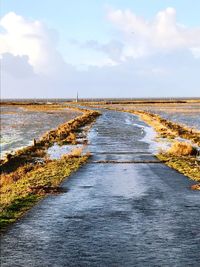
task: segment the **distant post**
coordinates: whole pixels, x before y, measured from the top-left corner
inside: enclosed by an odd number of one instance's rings
[[[79,99],[78,98],[78,93],[77,91],[76,102],[77,104],[78,102]]]

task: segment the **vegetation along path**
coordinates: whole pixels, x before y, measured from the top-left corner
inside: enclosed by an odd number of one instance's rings
[[[22,219],[10,227],[8,231],[2,235],[1,246],[2,261],[1,266],[103,266],[199,266],[200,260],[200,196],[198,191],[193,191],[189,188],[194,182],[161,163],[152,155],[145,137],[144,124],[133,114],[123,113],[112,111],[104,111],[102,116],[98,118],[89,134],[89,150],[93,153],[90,161],[76,172],[71,178],[61,185],[67,189],[63,194],[48,196],[38,204]]]

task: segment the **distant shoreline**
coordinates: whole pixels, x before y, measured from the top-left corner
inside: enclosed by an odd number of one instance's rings
[[[109,103],[116,104],[121,104],[119,103],[128,104],[143,104],[147,103],[151,104],[158,103],[162,104],[169,103],[199,103],[200,101],[200,97],[193,97],[189,98],[185,97],[186,98],[182,97],[178,98],[80,98],[79,101],[80,104],[86,103],[98,103],[111,104]],[[27,104],[31,105],[48,104],[63,103],[67,102],[71,103],[75,102],[75,99],[71,98],[32,98],[22,99],[18,98],[20,99],[1,99],[0,105],[27,105]]]

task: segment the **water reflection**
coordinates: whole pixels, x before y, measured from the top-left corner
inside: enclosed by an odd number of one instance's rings
[[[20,107],[12,106],[1,106],[1,147],[0,145],[1,153],[1,158],[6,154],[4,153],[10,152],[25,146],[32,144],[32,140],[35,138],[38,138],[47,131],[51,129],[56,128],[58,125],[76,117],[78,113],[70,110],[55,112],[46,112],[32,111],[26,110]]]
[[[192,183],[185,177],[162,164],[98,164],[88,163],[61,185],[67,189],[67,193],[48,197],[42,201],[35,207],[21,220],[17,223],[1,238],[2,258],[1,266],[27,266],[98,266],[102,267],[113,266],[142,266],[146,267],[163,266],[175,266],[180,267],[197,266],[200,261],[199,247],[200,241],[200,204],[200,197],[198,192],[193,192],[189,189]],[[138,125],[143,125],[136,117],[129,114],[110,112],[105,112],[97,121],[90,136],[89,147],[93,154],[93,159],[97,156],[104,157],[112,153],[119,154],[122,160],[137,152],[148,155],[149,151],[149,144],[144,141],[144,134]],[[135,126],[124,121],[127,117],[134,120]]]

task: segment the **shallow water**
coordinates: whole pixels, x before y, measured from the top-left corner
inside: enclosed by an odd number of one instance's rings
[[[47,154],[50,159],[60,159],[63,155],[68,154],[70,154],[75,148],[83,150],[83,145],[79,144],[81,145],[64,145],[60,146],[56,144],[55,144],[47,150]]]
[[[200,130],[200,104],[198,105],[194,105],[186,105],[182,106],[176,105],[178,106],[172,107],[164,108],[160,110],[155,110],[156,113],[161,115],[162,117],[175,122],[178,123]]]
[[[195,129],[200,130],[200,112],[193,113],[195,112],[185,114],[177,113],[169,113],[171,114],[164,112],[160,112],[160,115],[169,120],[173,121],[177,123],[180,123],[189,127],[191,127]]]
[[[78,170],[69,180],[65,181],[62,185],[69,192],[54,196],[48,196],[37,205],[21,220],[15,224],[2,236],[1,245],[2,262],[1,266],[79,266],[131,266],[175,266],[179,267],[190,266],[198,267],[200,260],[200,193],[189,190],[192,182],[182,175],[160,163],[138,164],[130,163],[135,159],[143,161],[145,159],[154,160],[149,144],[145,139],[144,123],[140,122],[137,117],[130,114],[113,112],[105,112],[96,122],[89,135],[89,148],[93,155],[89,163]],[[108,161],[115,159],[117,163],[97,164],[93,162],[106,159]]]
[[[200,103],[189,103],[183,104],[177,103],[179,104],[158,104],[150,105],[152,104],[144,105],[146,104],[140,105],[121,105],[123,104],[117,105],[112,106],[115,107],[119,107],[123,109],[127,109],[132,110],[130,109],[139,110],[143,110],[161,115],[164,118],[173,121],[177,123],[183,124],[189,127],[196,128],[194,129],[200,130]]]
[[[1,153],[1,158],[7,153],[28,145],[32,144],[34,138],[38,138],[47,131],[57,127],[58,125],[76,117],[79,113],[70,110],[54,112],[48,111],[49,112],[29,111],[22,109],[24,108],[13,106],[1,106],[1,143],[0,147]]]

